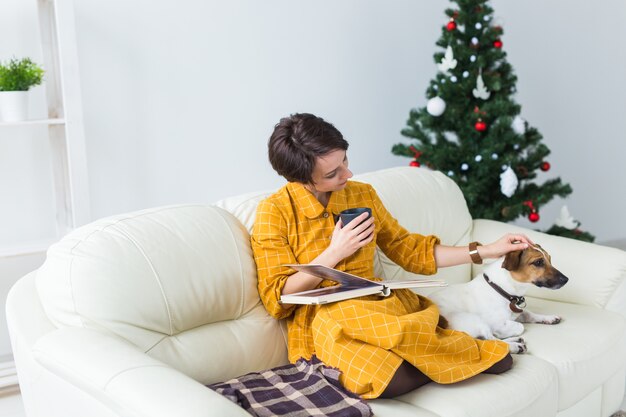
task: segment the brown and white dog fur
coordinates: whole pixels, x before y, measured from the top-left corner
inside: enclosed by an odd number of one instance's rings
[[[452,285],[434,293],[429,296],[437,305],[449,328],[465,332],[475,338],[484,339],[501,339],[509,344],[511,353],[523,353],[527,350],[525,342],[520,336],[524,331],[523,323],[558,324],[561,320],[560,316],[535,314],[525,309],[519,313],[513,312],[509,306],[510,302],[490,286],[481,273],[468,283]],[[524,296],[531,285],[552,289],[558,289],[567,283],[568,278],[551,265],[551,256],[537,244],[524,250],[512,252],[487,266],[483,271],[489,279],[511,295]]]

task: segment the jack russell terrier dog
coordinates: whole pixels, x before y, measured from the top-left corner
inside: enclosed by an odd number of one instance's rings
[[[568,278],[551,265],[551,256],[537,244],[524,250],[511,252],[487,266],[483,272],[468,283],[452,285],[429,295],[430,299],[436,303],[449,328],[462,331],[477,339],[501,339],[509,344],[511,353],[523,353],[527,350],[525,342],[520,336],[524,330],[523,323],[558,324],[562,318],[555,315],[544,315],[536,314],[524,309],[526,305],[524,295],[531,285],[557,290],[567,283]]]

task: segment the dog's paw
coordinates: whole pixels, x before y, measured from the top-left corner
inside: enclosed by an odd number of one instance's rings
[[[563,319],[559,316],[555,315],[547,315],[546,317],[545,315],[539,323],[544,324],[552,325],[560,323],[562,320]]]
[[[522,354],[526,352],[527,352],[527,348],[526,343],[524,339],[520,337],[509,337],[511,338],[503,339],[509,346],[510,353],[515,354]]]

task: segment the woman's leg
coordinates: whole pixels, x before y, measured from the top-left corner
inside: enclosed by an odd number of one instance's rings
[[[392,378],[389,384],[379,398],[391,398],[413,390],[431,381],[431,379],[409,363],[404,360]]]
[[[498,362],[491,366],[491,367],[484,371],[484,373],[493,374],[499,374],[511,369],[513,361],[510,352],[505,357]]]
[[[406,393],[422,386],[431,381],[428,377],[416,368],[404,360],[392,378],[389,384],[379,398],[392,398]],[[493,374],[500,374],[512,368],[512,357],[509,353],[502,359],[483,372]]]

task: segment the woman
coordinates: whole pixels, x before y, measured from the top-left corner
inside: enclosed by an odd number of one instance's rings
[[[476,247],[471,256],[468,247],[453,247],[441,245],[437,237],[408,233],[388,212],[370,185],[352,181],[346,154],[349,145],[334,126],[311,114],[294,114],[276,124],[268,144],[270,162],[275,170],[290,182],[258,205],[251,241],[258,270],[258,291],[267,311],[277,319],[288,318],[288,358],[292,363],[303,357],[309,361],[314,354],[325,363],[342,370],[341,381],[345,387],[365,398],[392,397],[412,390],[432,380],[441,383],[454,383],[482,372],[499,373],[511,368],[512,360],[505,342],[475,340],[466,334],[438,327],[439,312],[431,301],[406,289],[394,290],[389,297],[370,296],[324,305],[283,305],[279,301],[282,295],[335,284],[282,265],[296,263],[316,263],[374,280],[374,255],[376,245],[391,259],[408,271],[421,274],[435,274],[438,268],[499,257],[511,251],[526,248],[530,241],[526,236],[509,234],[490,244]],[[343,228],[340,220],[335,224],[334,218],[341,211],[353,207],[370,207],[373,215],[368,218],[366,212]]]

